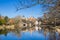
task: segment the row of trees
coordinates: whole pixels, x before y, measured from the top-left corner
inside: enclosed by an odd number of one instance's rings
[[[46,19],[51,25],[52,23],[56,25],[60,25],[60,1],[58,0],[58,1],[55,6],[50,8],[49,12],[45,13],[44,14],[45,21]]]
[[[6,25],[9,19],[6,15],[5,17],[0,16],[0,25],[6,24],[4,25]]]

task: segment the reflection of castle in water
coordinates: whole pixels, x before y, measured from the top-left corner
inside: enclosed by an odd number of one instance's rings
[[[42,34],[46,39],[47,40],[60,40],[60,34],[53,29],[47,29],[49,28],[43,29],[36,30],[34,26],[33,28],[31,28],[27,29],[27,28],[24,30],[15,30],[8,32],[7,31],[6,29],[4,35],[6,32],[6,37],[7,35],[7,34],[11,32],[13,33],[11,34],[20,38],[23,34],[24,36],[24,33],[29,32],[29,35],[32,35],[37,32],[38,34]],[[3,35],[4,30],[2,33]],[[0,35],[1,35],[1,34],[0,33]]]

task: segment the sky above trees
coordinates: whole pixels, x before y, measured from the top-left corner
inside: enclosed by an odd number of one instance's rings
[[[41,5],[39,4],[35,6],[29,7],[31,8],[27,8],[17,11],[16,10],[17,6],[19,5],[18,0],[0,0],[0,14],[4,16],[7,16],[11,18],[12,17],[16,17],[14,16],[19,15],[23,16],[24,15],[26,17],[31,17],[29,16],[38,17],[42,17],[43,13],[46,12],[48,11],[45,11],[45,10],[49,9],[42,4]],[[19,7],[21,7],[20,5]],[[25,0],[23,0],[23,1],[24,1]],[[29,2],[28,1],[28,3],[29,3]],[[43,8],[43,6],[44,6],[44,7]]]

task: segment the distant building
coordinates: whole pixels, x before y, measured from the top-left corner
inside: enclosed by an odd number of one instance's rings
[[[35,24],[36,25],[38,25],[38,21],[36,19]]]
[[[4,16],[0,16],[0,19],[4,19]]]
[[[10,19],[8,22],[8,24],[14,24],[15,23],[14,19]]]
[[[36,18],[32,17],[28,18],[29,22],[30,20],[29,25],[30,27],[35,26]]]
[[[31,17],[27,19],[30,21],[35,22],[37,20],[35,19],[37,18]]]
[[[40,20],[38,23],[38,20],[36,18],[32,17],[28,18],[22,17],[22,19],[18,22],[18,26],[21,27],[32,27],[36,25],[41,24]]]

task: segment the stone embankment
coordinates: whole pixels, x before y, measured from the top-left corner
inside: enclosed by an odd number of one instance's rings
[[[11,30],[15,29],[14,25],[9,25],[5,26],[0,26],[0,30],[10,29],[8,30],[12,29]]]

